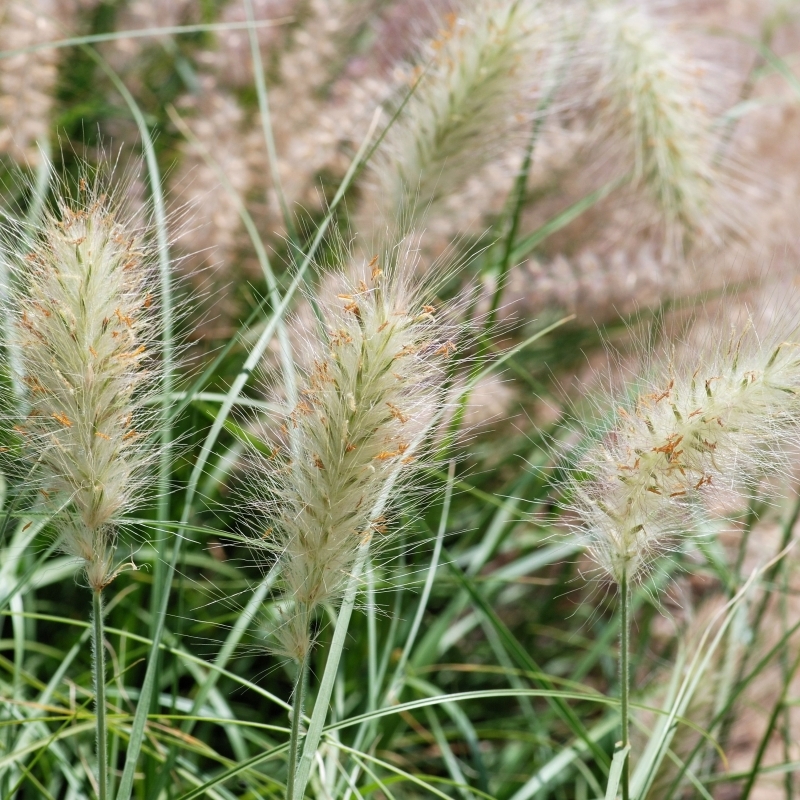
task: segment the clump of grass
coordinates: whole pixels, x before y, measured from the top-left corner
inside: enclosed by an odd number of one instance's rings
[[[665,217],[671,245],[684,246],[729,207],[715,200],[734,126],[745,112],[775,100],[753,92],[761,75],[792,71],[770,51],[773,23],[764,23],[757,61],[737,107],[712,121],[695,61],[665,25],[684,13],[632,3],[466,0],[449,5],[432,40],[411,42],[424,20],[415,1],[262,3],[172,4],[170,29],[158,0],[136,1],[137,31],[106,2],[63,11],[64,30],[78,37],[29,53],[9,51],[61,35],[16,1],[0,25],[7,60],[60,66],[36,83],[37,108],[11,103],[13,136],[0,139],[7,156],[37,162],[32,143],[47,137],[51,112],[79,151],[87,113],[120,144],[122,162],[144,144],[150,192],[154,211],[179,203],[177,174],[214,225],[186,230],[180,245],[226,261],[218,324],[196,331],[198,374],[173,414],[171,310],[166,222],[156,213],[162,295],[152,298],[147,230],[135,235],[124,210],[86,186],[48,215],[16,273],[15,303],[2,339],[19,358],[0,371],[0,391],[28,406],[0,444],[23,445],[33,482],[10,468],[0,483],[0,639],[0,797],[273,797],[285,790],[290,799],[444,794],[520,799],[615,796],[619,777],[626,795],[677,797],[689,780],[714,787],[743,779],[699,754],[701,736],[676,772],[659,771],[683,744],[675,731],[699,704],[710,734],[724,742],[744,686],[793,645],[795,609],[772,607],[769,596],[789,596],[789,566],[772,564],[741,586],[747,535],[731,570],[722,536],[668,559],[725,502],[754,496],[763,472],[783,468],[796,433],[794,337],[745,335],[657,363],[602,412],[605,434],[576,456],[569,510],[555,499],[563,485],[544,445],[559,427],[541,402],[582,351],[601,341],[587,319],[551,321],[555,309],[517,268],[530,255],[566,266],[549,277],[563,306],[570,284],[603,301],[613,337],[620,303],[650,302],[640,280],[652,268],[623,259],[655,227],[632,225],[612,194],[631,182]],[[419,243],[423,227],[454,232],[470,216],[454,246],[425,237],[426,252],[457,248],[491,294],[468,304],[467,317],[484,320],[478,345],[455,343],[450,315],[431,296],[458,294],[459,275],[441,286],[414,279],[429,267],[404,243],[350,277],[351,255],[336,252],[336,230],[349,226],[345,197],[358,204],[358,239],[388,227]],[[628,745],[613,755],[617,715],[602,692],[610,678],[605,659],[617,625],[594,603],[576,603],[571,560],[586,547],[604,579],[620,593],[623,741],[628,742],[629,675],[652,670],[655,648],[671,687],[628,781]],[[642,646],[629,647],[643,581],[655,596],[686,560],[692,562],[685,616],[696,584],[729,600],[699,639],[670,636],[641,613]],[[501,363],[507,388],[531,415],[477,434],[464,465],[445,473],[430,462],[460,435],[470,390]],[[136,572],[112,603],[114,634],[104,641],[102,596],[121,568],[115,533],[151,474],[158,472],[159,508],[143,508],[137,527],[179,532],[136,556],[157,569]],[[4,220],[39,218],[51,178],[75,167],[68,147],[51,163],[44,147],[34,185],[4,189]],[[780,663],[782,683],[741,795],[749,796],[774,730],[782,726],[783,769],[790,769],[792,655]],[[263,453],[253,536],[241,536],[241,511],[229,499],[247,442]],[[221,173],[233,201],[224,208],[167,121],[187,130],[174,108],[193,109],[211,173]],[[270,345],[282,350],[283,404],[247,394],[252,371]],[[530,320],[490,341],[507,285],[546,311],[542,327]],[[286,341],[285,319],[304,283],[315,312],[295,364]],[[86,625],[71,608],[76,558],[95,603],[94,623],[76,642],[70,626]],[[186,459],[150,461],[148,408],[158,409],[160,438],[186,440]],[[277,619],[268,657],[261,646],[233,661],[257,618]],[[267,443],[230,418],[240,406],[269,414]],[[385,129],[375,108],[393,70],[405,75]],[[709,710],[713,655],[728,630],[725,671]],[[421,514],[404,511],[423,488],[447,487]],[[40,533],[53,527],[67,556],[35,551]],[[106,723],[104,649],[113,654],[115,689]],[[94,642],[93,694],[81,659],[90,631]],[[275,667],[276,653],[296,669],[293,696]],[[447,396],[457,405],[441,443],[435,433]],[[246,598],[231,619],[208,597]],[[256,135],[266,141],[273,187],[266,188]],[[161,315],[161,382],[150,374]],[[549,535],[573,522],[581,536],[554,544]],[[773,510],[775,502],[752,502],[746,524]],[[261,267],[251,293],[244,277],[254,252]],[[97,729],[98,779],[84,737]],[[292,204],[309,202],[308,228],[293,218]],[[800,503],[779,534],[782,552],[800,512]],[[333,275],[308,276],[313,262],[333,264]],[[306,682],[315,703],[303,735]],[[459,390],[465,350],[476,362]],[[605,256],[613,291],[599,291]],[[524,503],[545,509],[531,526]],[[321,183],[330,211],[310,197]],[[752,659],[734,657],[746,635]],[[270,570],[252,594],[253,578],[264,565]],[[760,605],[748,596],[764,575]],[[94,694],[97,719],[80,709]],[[763,552],[762,528],[749,541]],[[363,143],[352,138],[373,119]],[[378,558],[385,544],[399,557]],[[236,213],[251,242],[237,234]],[[411,51],[417,69],[401,68]],[[240,58],[246,36],[252,60]]]

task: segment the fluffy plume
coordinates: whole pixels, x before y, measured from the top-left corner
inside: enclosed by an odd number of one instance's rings
[[[152,276],[143,242],[116,218],[110,201],[81,182],[81,199],[76,204],[62,198],[55,214],[47,215],[32,250],[20,266],[17,274],[15,333],[22,354],[30,413],[17,427],[31,462],[35,464],[45,505],[53,514],[63,550],[83,561],[89,585],[98,591],[114,579],[114,529],[121,514],[129,507],[141,485],[143,469],[149,459],[146,414],[141,403],[154,385],[148,365],[158,328]]]
[[[581,521],[581,531],[596,562],[612,580],[619,582],[625,573],[630,579],[645,570],[655,557],[696,527],[693,519],[715,489],[742,491],[769,466],[779,466],[800,420],[800,354],[797,343],[759,338],[750,324],[713,353],[705,353],[692,349],[682,360],[641,380],[632,400],[618,403],[612,422],[601,441],[586,452],[571,483],[573,508]]]
[[[177,243],[197,252],[188,259],[196,264],[206,262],[215,266],[232,261],[241,222],[239,204],[234,196],[220,183],[219,172],[223,173],[227,181],[240,198],[245,197],[252,187],[254,175],[247,162],[247,148],[241,134],[243,111],[234,98],[220,91],[213,80],[203,78],[201,82],[203,88],[182,104],[195,117],[189,123],[196,140],[187,142],[183,147],[184,160],[174,181],[178,196],[177,204],[186,204],[186,224]],[[214,164],[208,165],[207,159],[210,154]]]
[[[708,214],[710,193],[718,178],[713,163],[712,119],[699,90],[700,66],[673,41],[665,37],[641,8],[616,2],[603,7],[594,17],[603,40],[600,95],[609,102],[608,119],[614,135],[626,130],[632,151],[634,180],[644,185],[662,210],[673,233],[695,230]]]
[[[300,660],[310,644],[309,621],[317,604],[338,597],[361,545],[386,533],[385,505],[412,473],[415,463],[426,454],[420,450],[440,407],[445,362],[455,348],[434,308],[424,303],[420,289],[405,282],[411,270],[405,253],[394,268],[379,265],[376,256],[367,267],[369,274],[360,282],[341,278],[339,295],[322,303],[319,330],[309,335],[307,369],[298,369],[299,400],[287,416],[284,445],[267,465],[266,480],[271,499],[265,509],[270,526],[257,545],[279,555],[281,563],[281,579],[292,609],[277,634],[284,652]]]
[[[50,118],[57,75],[58,50],[41,50],[29,53],[19,53],[3,60],[0,72],[0,151],[23,163],[37,163],[40,155],[37,145],[43,143],[50,136]],[[64,16],[64,8],[52,0],[9,0],[0,6],[0,50],[20,49],[59,38],[59,16]]]
[[[412,223],[415,211],[425,212],[428,206],[454,190],[504,144],[514,112],[519,110],[521,96],[532,83],[531,58],[538,52],[541,56],[549,29],[549,22],[539,4],[502,0],[471,3],[462,13],[450,15],[446,28],[428,45],[427,52],[410,79],[421,82],[389,134],[383,159],[378,164],[381,205],[386,218]]]

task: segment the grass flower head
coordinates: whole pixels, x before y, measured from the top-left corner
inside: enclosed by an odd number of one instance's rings
[[[759,338],[750,323],[710,352],[691,351],[640,381],[633,399],[615,403],[612,420],[601,440],[585,453],[572,482],[572,499],[590,551],[602,571],[617,584],[626,576],[631,579],[645,571],[654,558],[696,527],[694,517],[716,489],[743,492],[752,480],[783,463],[800,419],[800,351],[795,341]]]
[[[407,283],[408,264],[389,267],[374,257],[362,281],[341,278],[336,296],[321,303],[322,322],[308,340],[307,369],[299,369],[295,380],[300,388],[298,403],[287,412],[283,446],[268,464],[266,476],[272,500],[265,509],[271,525],[258,544],[279,555],[282,583],[294,610],[278,633],[284,652],[301,659],[309,645],[308,628],[309,616],[320,603],[338,597],[361,548],[387,533],[386,507],[426,454],[421,448],[440,407],[444,364],[456,348],[436,309],[424,301],[419,288]]]
[[[719,177],[714,167],[713,122],[699,89],[700,65],[661,32],[642,9],[623,3],[603,5],[595,17],[603,41],[600,93],[608,102],[609,124],[615,132],[626,130],[633,156],[633,178],[647,189],[664,214],[672,234],[695,230],[708,217],[710,194]]]
[[[378,167],[382,203],[385,217],[412,224],[415,212],[425,213],[429,206],[459,187],[463,181],[497,152],[509,132],[509,124],[526,90],[533,85],[533,55],[542,55],[548,32],[552,36],[549,19],[540,4],[506,0],[491,0],[470,5],[448,16],[446,24],[437,37],[429,43],[426,56],[413,74],[412,85],[419,81],[402,114],[390,130],[384,154]]]
[[[149,367],[159,326],[147,251],[139,236],[117,218],[112,201],[82,180],[77,203],[62,196],[55,211],[47,215],[30,252],[19,267],[15,295],[15,334],[22,353],[29,414],[17,427],[30,460],[37,465],[42,501],[54,517],[63,550],[83,561],[89,585],[97,592],[113,580],[117,569],[114,562],[115,527],[121,515],[127,511],[142,485],[144,469],[151,456],[143,401],[154,387],[153,375]]]

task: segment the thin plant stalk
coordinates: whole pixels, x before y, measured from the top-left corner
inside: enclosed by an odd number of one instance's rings
[[[319,687],[303,749],[302,755],[298,764],[295,789],[297,797],[302,797],[305,792],[314,758],[321,738],[342,653],[346,641],[349,624],[355,602],[361,576],[368,555],[369,547],[365,543],[362,547],[358,559],[355,563],[340,607],[321,682]]]
[[[259,45],[255,27],[255,18],[252,0],[244,0],[248,23],[248,32],[255,85],[262,127],[267,150],[270,170],[274,189],[278,198],[287,231],[291,240],[297,244],[297,235],[293,219],[288,206],[280,178],[277,153],[272,126],[268,95]]]
[[[105,688],[105,676],[106,672],[105,663],[104,639],[103,604],[102,590],[94,590],[93,595],[92,662],[94,675],[96,714],[96,739],[98,770],[98,800],[107,800],[108,776],[107,730]]]
[[[549,90],[539,103],[521,166],[510,197],[510,219],[497,272],[497,280],[490,307],[483,330],[484,335],[488,335],[495,325],[503,293],[513,261],[514,248],[518,235],[526,198],[526,189],[535,151],[547,111],[563,81],[566,70],[571,58],[571,51],[563,60]]]
[[[629,721],[630,667],[629,663],[630,643],[630,590],[627,570],[623,570],[620,586],[620,687],[621,749],[630,748]],[[622,800],[629,800],[630,768],[630,752],[625,757],[621,779]]]
[[[784,762],[789,763],[791,759],[792,738],[791,719],[791,708],[785,701],[785,690],[781,704],[781,708],[783,717],[781,729],[782,749]],[[780,604],[782,632],[784,636],[789,627],[789,617],[788,598],[790,590],[789,581],[789,571],[785,562],[781,571],[782,581]],[[782,675],[785,687],[789,685],[793,675],[789,667],[789,653],[788,648],[782,652],[781,665]],[[786,800],[794,800],[794,779],[790,770],[784,777],[784,788]]]
[[[297,676],[293,694],[292,721],[289,745],[288,762],[288,772],[286,794],[286,800],[294,800],[299,749],[301,720],[303,715],[304,698],[306,686],[310,652],[306,652],[305,656],[299,661]]]

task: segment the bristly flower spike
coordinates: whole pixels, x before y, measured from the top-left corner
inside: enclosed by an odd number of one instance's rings
[[[98,799],[108,800],[109,769],[105,690],[106,683],[103,592],[122,568],[115,563],[116,526],[131,505],[143,483],[151,454],[146,403],[157,381],[148,367],[159,329],[149,257],[141,237],[116,218],[114,205],[100,188],[81,178],[76,201],[61,196],[54,211],[47,213],[27,255],[18,264],[14,294],[14,334],[22,359],[29,414],[15,426],[36,475],[43,509],[51,515],[61,548],[81,561],[93,597],[92,668],[95,688]]]
[[[427,454],[420,449],[441,408],[445,363],[456,349],[442,316],[410,281],[414,266],[406,263],[411,254],[402,253],[394,268],[373,258],[362,280],[340,277],[337,295],[320,303],[322,319],[317,332],[308,335],[307,369],[298,368],[299,401],[287,414],[284,445],[266,465],[266,483],[272,498],[265,509],[270,528],[257,545],[279,555],[281,582],[293,609],[277,633],[283,652],[301,661],[310,645],[309,621],[318,604],[339,598],[360,548],[375,537],[383,541],[388,528],[383,509],[404,485]]]
[[[428,44],[428,48],[412,77],[413,93],[401,115],[389,131],[382,158],[378,158],[379,198],[385,218],[399,220],[401,225],[413,227],[416,216],[427,212],[429,206],[457,189],[464,180],[487,162],[506,141],[510,123],[524,96],[535,85],[545,48],[551,44],[556,31],[543,3],[517,0],[482,0],[470,3],[449,16],[438,36]]]
[[[622,2],[602,5],[594,17],[599,37],[603,38],[600,94],[608,103],[608,123],[615,136],[622,130],[629,140],[632,151],[634,181],[642,184],[660,207],[673,238],[684,232],[693,232],[709,217],[711,193],[721,176],[714,163],[713,120],[699,88],[700,65],[661,32],[639,5]]]
[[[703,515],[710,494],[719,488],[742,495],[766,473],[787,462],[788,447],[795,442],[800,422],[800,355],[795,341],[761,340],[750,325],[742,332],[735,332],[724,345],[710,352],[688,348],[681,359],[642,381],[632,401],[617,403],[615,416],[602,441],[587,451],[571,481],[572,511],[579,519],[579,530],[599,567],[618,587],[620,630],[620,702],[622,770],[621,795],[624,800],[630,797],[630,733],[629,726],[631,607],[632,584],[641,579],[657,556],[675,546],[697,529],[695,516]]]
[[[149,368],[159,328],[152,276],[146,248],[140,237],[115,217],[115,209],[108,197],[81,180],[78,202],[60,198],[56,212],[47,215],[30,253],[17,270],[15,332],[22,354],[29,412],[17,427],[30,460],[37,465],[42,503],[54,515],[62,549],[82,561],[89,586],[98,593],[115,578],[115,525],[132,503],[143,483],[145,466],[151,461],[145,400],[155,388],[155,377]]]
[[[797,341],[761,339],[750,324],[710,352],[693,350],[640,383],[645,386],[632,401],[617,402],[613,420],[599,443],[587,450],[571,483],[573,503],[591,554],[605,574],[617,583],[624,577],[635,579],[645,572],[655,557],[696,528],[695,514],[701,513],[715,490],[738,493],[748,492],[753,481],[784,464],[800,423],[800,352]]]

